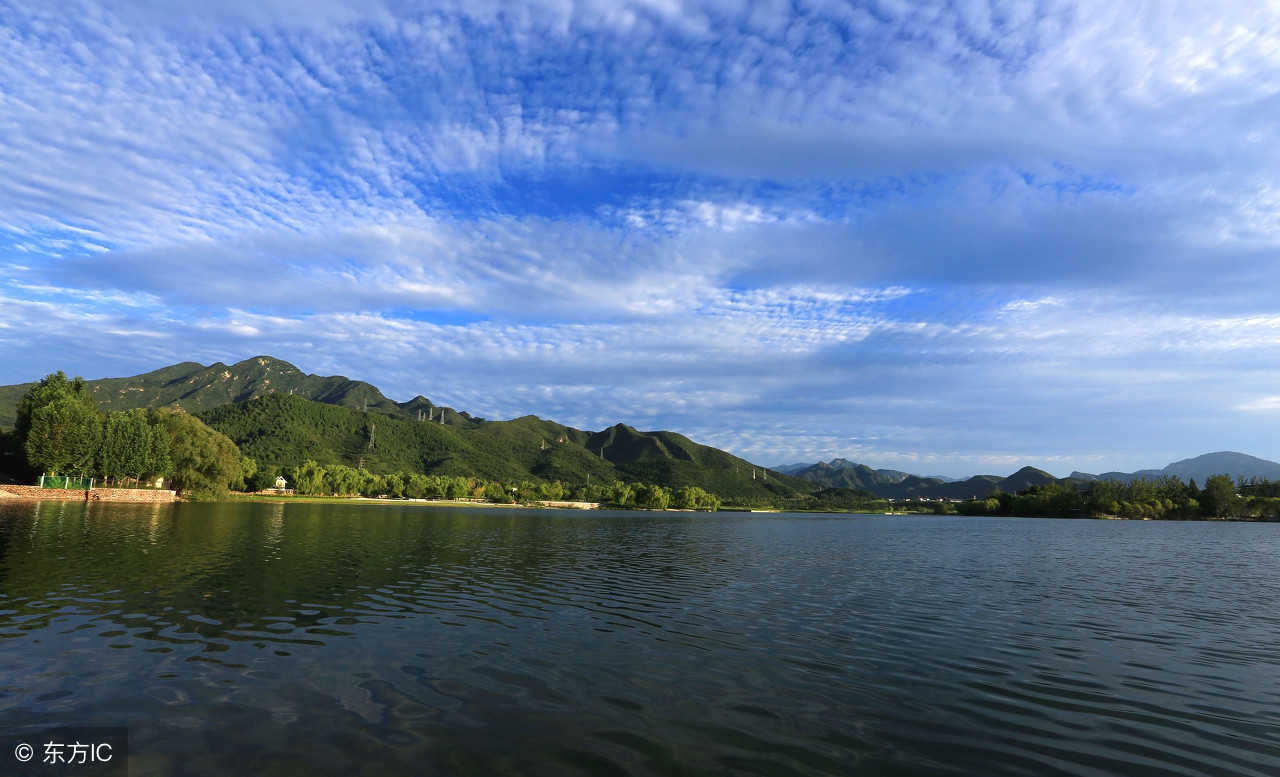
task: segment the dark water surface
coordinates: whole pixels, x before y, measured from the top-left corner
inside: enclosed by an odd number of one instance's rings
[[[588,513],[382,505],[183,504],[155,506],[0,503],[0,725],[129,725],[133,775],[620,774],[703,775],[955,774],[1280,774],[1280,525],[909,517]]]

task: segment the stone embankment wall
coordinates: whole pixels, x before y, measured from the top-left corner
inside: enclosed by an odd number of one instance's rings
[[[150,489],[95,488],[87,492],[86,498],[90,501],[139,502],[171,502],[176,501],[176,492],[171,490]]]
[[[0,499],[8,497],[37,500],[82,501],[145,502],[150,503],[176,501],[176,492],[169,490],[104,488],[88,490],[76,489],[48,489],[37,486],[0,485]]]

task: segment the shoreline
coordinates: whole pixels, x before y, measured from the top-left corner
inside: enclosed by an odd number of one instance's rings
[[[176,491],[160,489],[95,488],[89,489],[54,489],[31,486],[0,484],[0,500],[37,501],[90,501],[132,503],[169,503],[180,501]]]

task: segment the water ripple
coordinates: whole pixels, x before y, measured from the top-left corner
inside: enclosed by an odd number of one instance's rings
[[[1280,537],[1275,526],[880,517],[716,516],[441,510],[419,506],[211,505],[5,505],[0,519],[0,724],[132,721],[141,774],[238,772],[268,763],[277,771],[484,774],[1262,774],[1280,773],[1280,618],[1268,605],[1280,591]]]

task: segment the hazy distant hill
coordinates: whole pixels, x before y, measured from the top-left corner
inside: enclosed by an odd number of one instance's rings
[[[1101,479],[1111,479],[1127,483],[1139,479],[1153,479],[1174,474],[1185,482],[1194,479],[1202,485],[1207,477],[1216,474],[1228,474],[1234,477],[1280,480],[1280,464],[1241,453],[1223,451],[1176,462],[1161,469],[1148,469],[1135,472],[1107,472],[1097,475],[1077,471],[1062,479],[1029,466],[1005,478],[991,475],[981,475],[961,480],[911,475],[893,470],[877,470],[840,458],[808,465],[793,465],[790,469],[793,476],[814,482],[826,488],[844,488],[865,490],[885,499],[924,498],[968,499],[985,497],[996,489],[1009,493],[1017,493],[1030,487],[1056,481],[1065,484],[1074,481],[1080,483]]]
[[[918,476],[895,470],[877,470],[840,458],[827,462],[820,462],[793,470],[792,475],[818,484],[828,489],[839,488],[865,491],[887,499],[928,498],[965,499],[985,497],[997,489],[1010,493],[1022,491],[1033,485],[1041,485],[1058,480],[1052,474],[1030,467],[1026,467],[1007,477],[980,475],[961,480]]]
[[[1280,480],[1280,463],[1236,452],[1222,451],[1203,455],[1173,463],[1161,469],[1148,469],[1130,473],[1118,472],[1107,472],[1097,475],[1075,472],[1071,476],[1089,480],[1100,479],[1110,479],[1127,483],[1140,479],[1152,480],[1165,475],[1176,475],[1185,482],[1194,479],[1202,486],[1208,476],[1218,474],[1228,474],[1235,478],[1260,478]]]
[[[440,408],[420,395],[406,403],[397,403],[387,398],[373,385],[341,376],[321,376],[304,373],[292,364],[269,356],[259,356],[230,365],[216,363],[207,367],[194,362],[181,363],[137,376],[88,381],[89,388],[102,411],[171,406],[195,413],[229,403],[240,402],[272,394],[292,395],[328,404],[363,408],[397,418],[416,418],[419,412],[444,415],[446,425],[472,427],[477,419],[449,408]],[[13,428],[16,402],[34,383],[0,386],[0,428]]]
[[[828,462],[791,465],[785,468],[777,467],[773,469],[822,485],[827,488],[843,488],[869,491],[885,497],[890,493],[900,494],[922,492],[928,492],[939,483],[959,482],[958,479],[932,476],[920,476],[902,471],[889,469],[876,469],[841,458],[835,458]],[[897,489],[892,486],[906,484]]]
[[[771,470],[784,474],[792,475],[797,471],[812,465],[809,463],[794,463],[792,464],[779,465],[771,468]]]

